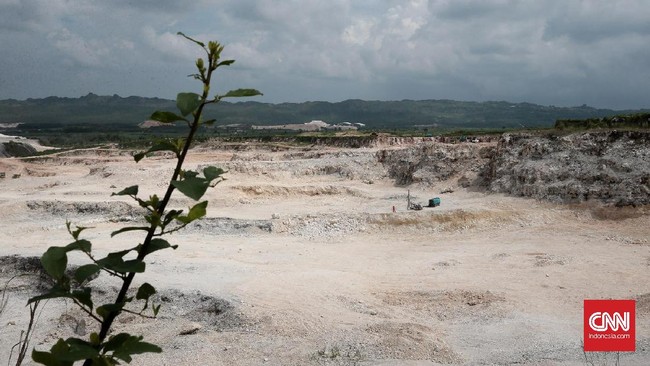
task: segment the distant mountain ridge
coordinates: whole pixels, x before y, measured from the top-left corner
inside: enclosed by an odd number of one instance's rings
[[[597,109],[585,105],[578,107],[565,107],[545,106],[529,103],[512,103],[504,101],[475,102],[444,100],[367,101],[355,99],[339,102],[312,102],[275,104],[256,102],[223,102],[207,107],[207,118],[216,118],[219,124],[269,125],[299,123],[321,120],[331,123],[354,122],[364,123],[369,128],[391,128],[436,127],[473,128],[550,127],[559,119],[574,119],[597,118],[622,114],[645,112],[650,110],[621,110]],[[21,100],[8,99],[0,101],[0,123],[79,124],[107,124],[136,125],[147,119],[154,110],[175,110],[175,102],[168,99],[140,97],[101,96],[91,93],[78,98],[55,97]]]

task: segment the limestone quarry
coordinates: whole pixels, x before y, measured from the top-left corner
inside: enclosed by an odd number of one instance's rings
[[[188,162],[190,169],[214,165],[227,169],[227,180],[208,192],[208,217],[169,237],[180,248],[153,254],[144,274],[135,280],[153,283],[159,290],[155,301],[163,305],[157,320],[123,314],[115,329],[141,335],[164,348],[164,353],[138,356],[133,364],[154,365],[366,365],[503,364],[554,365],[615,364],[617,354],[585,354],[582,350],[582,308],[584,299],[636,299],[636,352],[617,355],[625,366],[650,364],[650,131],[606,131],[572,133],[513,133],[452,143],[442,138],[405,138],[379,136],[294,143],[290,141],[205,142],[193,149]],[[47,286],[37,258],[50,246],[70,243],[65,222],[92,228],[83,232],[100,254],[142,241],[134,232],[110,238],[111,231],[139,223],[141,211],[133,201],[109,194],[136,183],[145,194],[161,193],[173,168],[173,159],[161,153],[135,164],[131,152],[112,147],[61,152],[37,157],[0,159],[0,204],[2,235],[0,250],[0,359],[5,363],[28,321],[26,301]],[[58,337],[87,337],[95,325],[70,303],[50,300],[39,315],[31,346],[47,350]],[[106,301],[116,292],[116,282],[103,274],[90,283]],[[432,197],[440,197],[442,205],[417,211],[407,210],[407,195],[424,206]],[[190,200],[175,194],[173,208],[188,208]],[[82,256],[70,258],[72,266],[85,264]]]

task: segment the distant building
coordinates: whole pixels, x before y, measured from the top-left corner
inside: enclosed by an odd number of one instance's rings
[[[251,126],[252,129],[261,130],[269,129],[274,130],[283,130],[306,131],[315,132],[323,130],[356,130],[360,126],[366,126],[363,124],[354,124],[350,122],[343,122],[339,124],[332,125],[325,122],[321,120],[314,120],[301,124],[289,124],[279,125],[261,126],[255,125]]]
[[[305,125],[314,126],[316,126],[320,128],[327,128],[331,126],[327,123],[321,120],[313,120],[305,124]]]
[[[313,121],[301,124],[291,124],[277,125],[261,126],[255,125],[251,126],[252,129],[257,130],[283,130],[306,131],[319,131],[326,128],[331,125],[319,120],[315,120]]]
[[[147,120],[137,125],[141,128],[146,129],[154,127],[170,126],[173,125],[169,123],[165,123],[153,120]]]

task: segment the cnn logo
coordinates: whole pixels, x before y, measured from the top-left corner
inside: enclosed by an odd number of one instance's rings
[[[634,300],[584,300],[584,351],[611,352],[616,352],[635,351],[635,308],[636,304]]]
[[[601,332],[605,332],[609,330],[616,332],[619,328],[626,332],[630,329],[630,312],[624,312],[622,316],[618,311],[610,315],[610,314],[606,312],[594,312],[589,318],[589,325],[594,331]]]

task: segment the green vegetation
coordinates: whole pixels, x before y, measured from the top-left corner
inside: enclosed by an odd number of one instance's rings
[[[583,119],[648,112],[644,111],[617,111],[606,109],[597,109],[586,106],[572,107],[543,106],[529,103],[489,102],[470,102],[446,100],[427,100],[377,101],[348,100],[337,103],[317,102],[271,104],[257,102],[221,103],[207,107],[205,111],[206,119],[218,119],[214,128],[206,132],[216,135],[243,133],[253,125],[270,125],[304,123],[313,120],[322,120],[333,124],[342,122],[363,123],[369,129],[388,130],[450,128],[513,128],[552,127],[556,120]],[[88,95],[78,98],[66,98],[52,97],[41,99],[29,99],[24,101],[10,100],[0,101],[0,123],[24,123],[11,133],[27,136],[36,136],[40,134],[107,133],[122,132],[129,135],[143,133],[138,125],[146,119],[150,110],[170,110],[175,106],[173,101],[155,98]],[[174,126],[153,129],[174,130]]]
[[[616,111],[585,106],[567,108],[523,103],[493,102],[463,102],[447,100],[399,101],[374,101],[348,100],[339,103],[317,102],[271,104],[255,102],[221,103],[205,106],[205,119],[216,119],[216,123],[198,131],[195,139],[200,142],[211,138],[266,139],[308,135],[313,136],[335,136],[337,131],[326,131],[315,133],[275,129],[252,129],[251,125],[277,125],[308,122],[312,120],[323,120],[332,124],[343,122],[363,123],[360,133],[387,133],[397,136],[422,136],[445,135],[452,136],[497,134],[514,130],[554,128],[563,129],[621,126],[621,122],[611,122],[622,116],[646,116],[648,111]],[[173,101],[156,98],[105,96],[90,94],[80,98],[61,98],[29,99],[25,101],[8,100],[0,101],[0,123],[22,123],[15,128],[5,129],[3,133],[38,139],[43,145],[68,148],[89,147],[115,142],[124,148],[141,148],[153,139],[179,137],[185,133],[183,126],[165,125],[160,127],[140,128],[139,124],[148,119],[146,111],[154,109],[170,110],[175,106]],[[628,119],[623,117],[623,124],[629,124]]]
[[[203,43],[179,33],[182,36],[201,47],[207,55],[207,60],[199,58],[196,62],[198,72],[192,76],[202,83],[202,94],[190,93],[179,93],[175,104],[180,112],[159,111],[152,114],[151,119],[167,124],[179,123],[186,126],[187,135],[183,138],[160,138],[144,151],[134,155],[136,162],[157,151],[170,151],[177,157],[177,164],[162,198],[155,194],[145,197],[140,194],[138,186],[127,187],[113,195],[130,197],[147,212],[143,215],[148,225],[124,227],[111,233],[111,237],[127,232],[142,231],[146,236],[140,244],[113,252],[102,258],[93,255],[91,242],[79,236],[87,228],[67,226],[73,241],[65,246],[52,246],[42,255],[41,262],[45,270],[55,283],[48,292],[30,299],[29,304],[36,307],[43,300],[58,298],[70,299],[81,311],[98,323],[99,330],[90,334],[87,340],[77,338],[59,339],[49,351],[32,351],[32,357],[35,362],[46,365],[71,365],[75,362],[85,360],[83,365],[116,365],[123,362],[130,363],[134,355],[150,352],[161,352],[160,347],[144,341],[143,337],[126,333],[110,334],[114,320],[123,312],[149,317],[156,317],[161,307],[152,302],[152,296],[157,292],[150,283],[142,283],[134,293],[130,289],[136,274],[146,271],[145,257],[157,251],[177,247],[161,237],[179,230],[205,215],[208,201],[199,202],[187,210],[167,209],[172,193],[176,190],[195,201],[199,201],[209,187],[213,187],[222,180],[223,169],[208,166],[200,172],[182,169],[190,146],[200,126],[209,125],[215,121],[202,119],[204,106],[219,102],[222,98],[255,96],[261,94],[255,89],[239,89],[209,98],[210,86],[213,72],[219,67],[231,65],[235,60],[220,60],[223,46],[216,42]],[[103,271],[122,283],[114,302],[97,306],[93,298],[93,289],[84,284]],[[81,252],[89,259],[89,263],[67,272],[69,252]]]
[[[31,156],[37,154],[37,151],[30,145],[22,143],[11,141],[3,143],[4,150],[9,156],[18,157],[22,157]]]
[[[650,113],[635,113],[637,114],[620,115],[598,118],[576,119],[557,120],[555,124],[555,129],[583,129],[606,128],[650,128]]]

